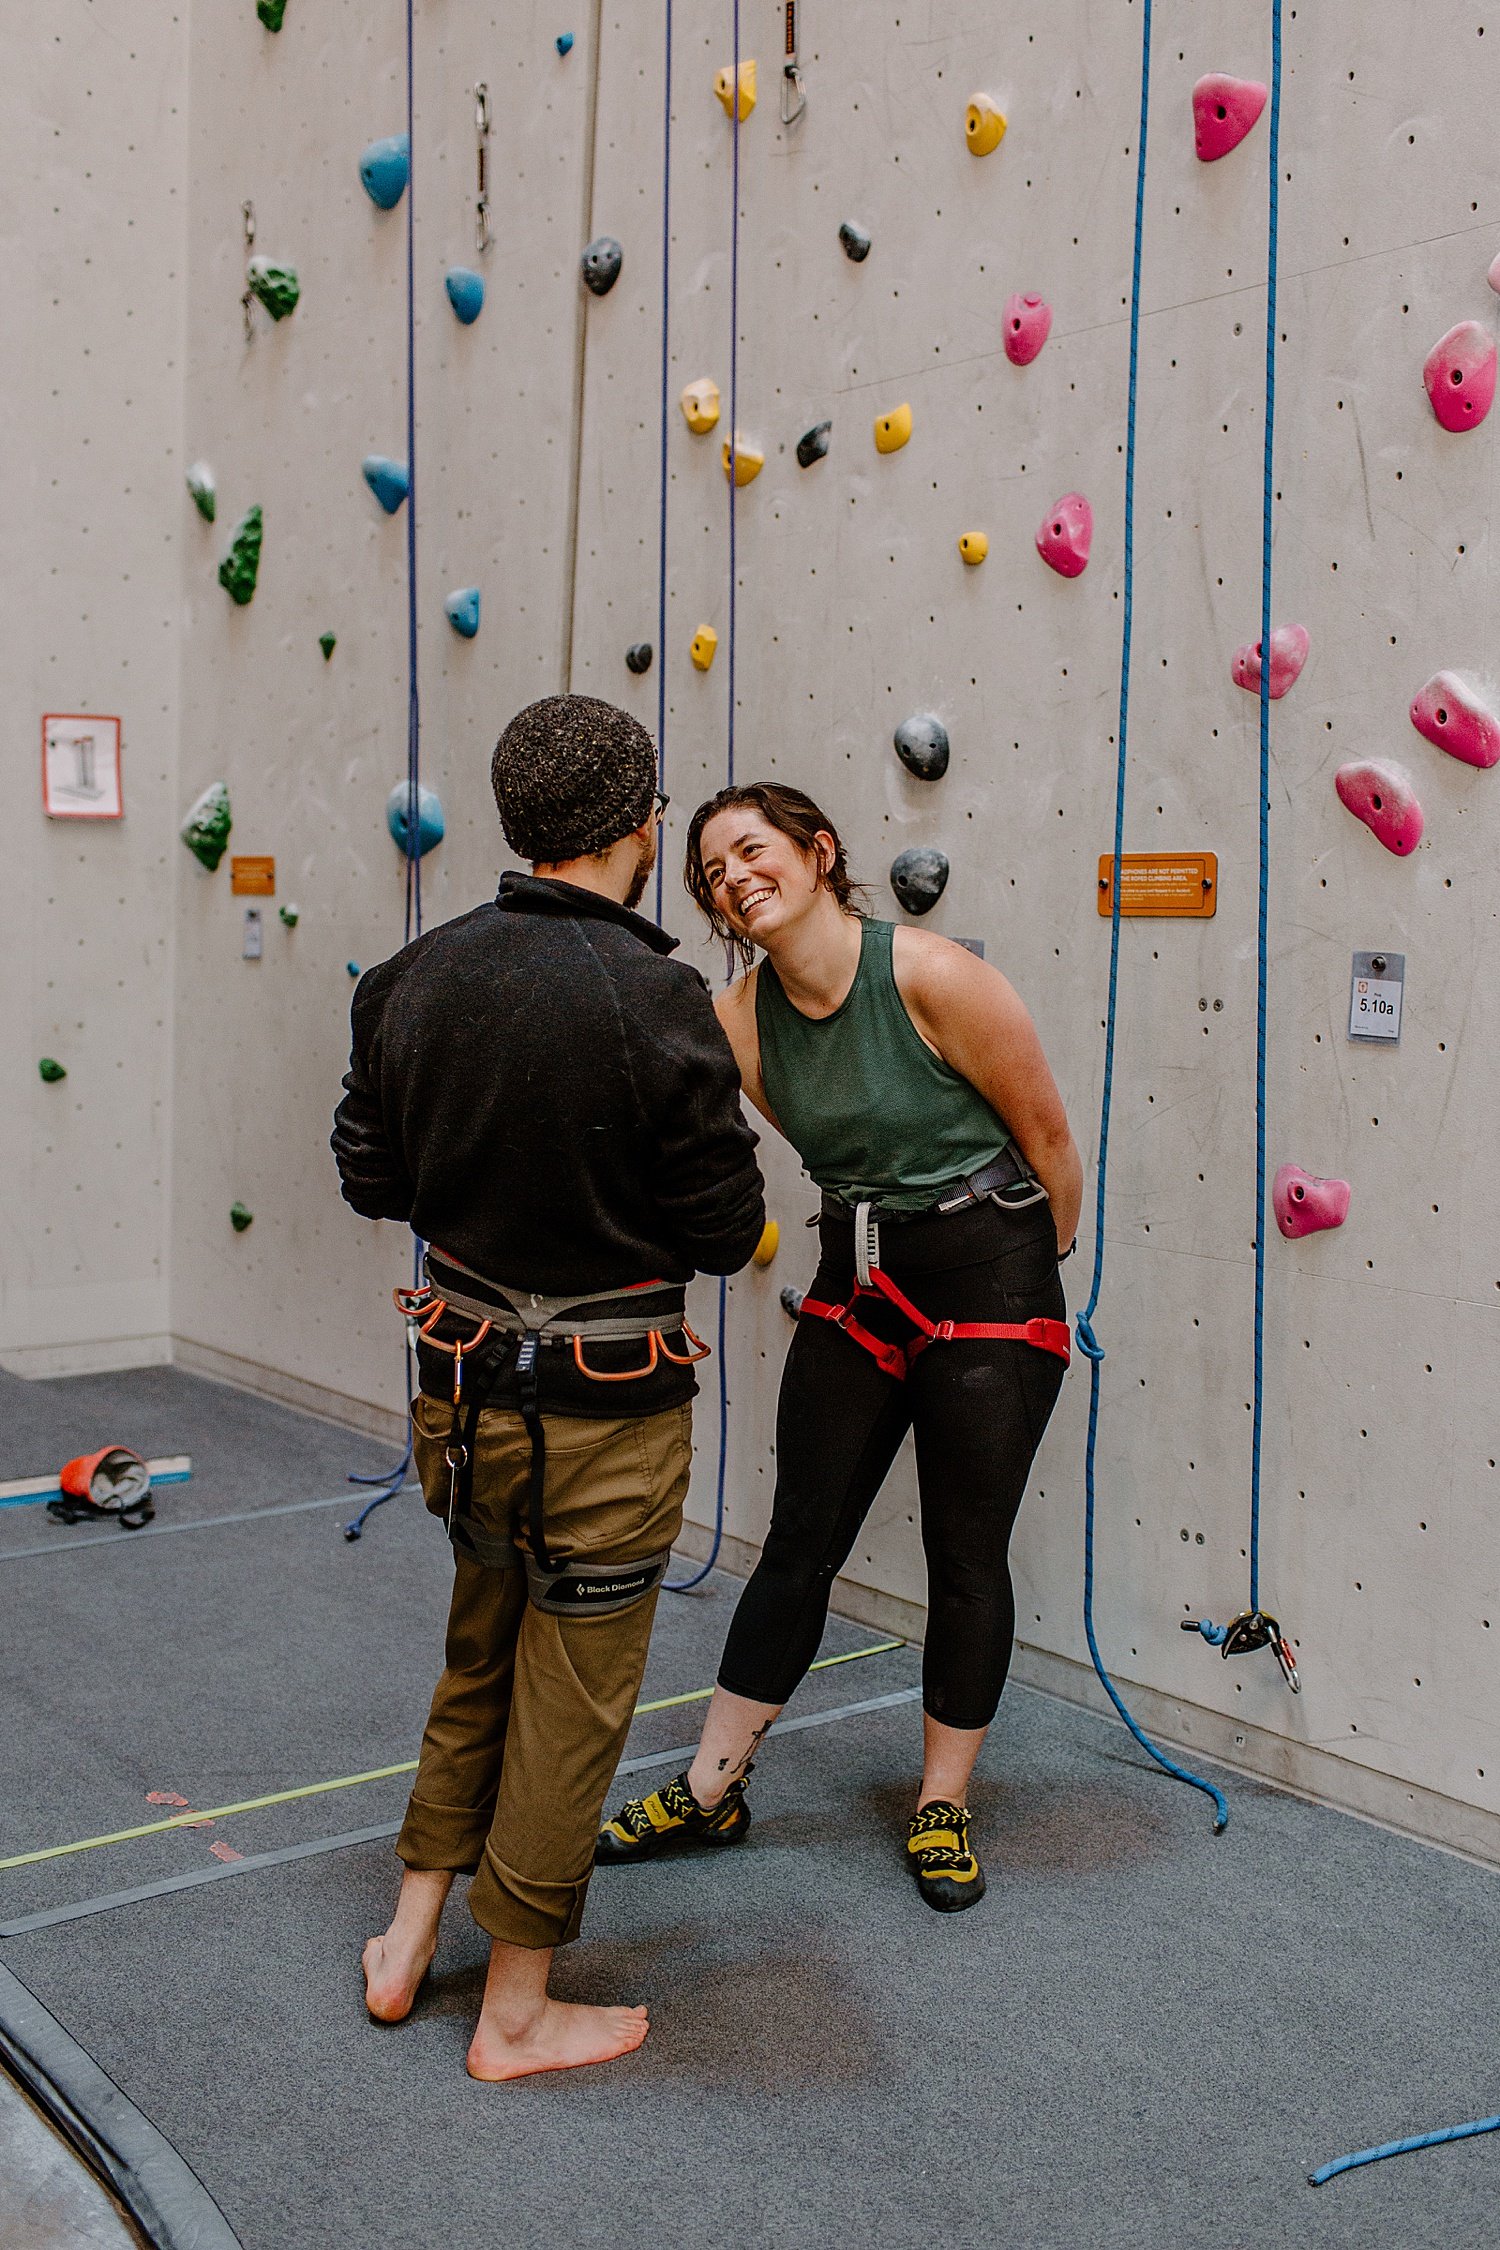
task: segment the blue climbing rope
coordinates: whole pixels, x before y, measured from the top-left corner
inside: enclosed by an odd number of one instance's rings
[[[740,0],[732,0],[732,145],[730,413],[728,456],[729,527],[729,585],[727,643],[728,724],[727,731],[726,782],[734,785],[736,573],[736,472],[738,332]],[[721,1549],[724,1529],[729,1407],[727,1381],[728,1281],[719,1277],[717,1335],[719,1414],[714,1531],[708,1558],[692,1576],[682,1581],[665,1580],[665,1590],[681,1593],[698,1587],[714,1569]],[[665,521],[665,453],[663,457],[663,525]],[[664,355],[663,400],[666,394]]]
[[[1500,2130],[1500,2114],[1449,2128],[1385,2143],[1332,2160],[1307,2175],[1311,2184],[1319,2187],[1345,2172],[1396,2156],[1454,2142]]]
[[[406,200],[407,275],[406,280],[406,428],[408,488],[406,505],[408,698],[407,703],[407,792],[404,942],[409,943],[422,932],[421,860],[419,846],[420,726],[417,590],[415,364],[415,299],[414,212],[415,168],[414,103],[414,0],[406,0],[406,110],[408,161]],[[350,1484],[371,1489],[372,1496],[343,1528],[346,1541],[358,1542],[368,1517],[404,1487],[414,1456],[410,1428],[401,1460],[387,1471],[376,1474],[347,1473]],[[410,1399],[414,1388],[413,1353],[409,1330],[404,1353],[404,1398]],[[413,1287],[421,1286],[424,1244],[413,1236]]]
[[[1083,1614],[1089,1651],[1096,1672],[1120,1718],[1141,1748],[1174,1778],[1208,1795],[1215,1802],[1215,1833],[1228,1825],[1228,1805],[1221,1791],[1171,1759],[1148,1738],[1127,1707],[1105,1667],[1100,1654],[1094,1621],[1097,1439],[1104,1354],[1092,1326],[1101,1290],[1104,1264],[1107,1175],[1117,1007],[1134,591],[1134,499],[1140,300],[1150,78],[1151,0],[1143,0],[1141,89],[1130,308],[1124,516],[1124,563],[1121,675],[1118,725],[1110,959],[1096,1192],[1094,1261],[1088,1305],[1075,1319],[1079,1346],[1090,1362],[1090,1401],[1086,1451],[1085,1576]]]
[[[666,769],[668,552],[670,332],[670,246],[673,0],[664,0],[664,95],[663,122],[659,456],[659,535],[657,663],[658,786],[665,790]],[[658,834],[655,923],[662,925],[664,910],[664,838]]]

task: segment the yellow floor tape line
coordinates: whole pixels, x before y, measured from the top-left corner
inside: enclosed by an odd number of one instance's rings
[[[186,1811],[163,1820],[69,1843],[0,1858],[1,1871],[220,1819],[416,1771],[417,1760],[409,1761],[215,1807]],[[897,1650],[907,1644],[895,1639],[819,1660],[809,1668],[815,1671]],[[636,1705],[635,1717],[709,1699],[714,1691],[710,1686],[680,1695]]]

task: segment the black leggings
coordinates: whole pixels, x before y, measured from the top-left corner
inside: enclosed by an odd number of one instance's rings
[[[817,1652],[835,1579],[909,1429],[914,1434],[929,1601],[923,1664],[923,1706],[934,1719],[961,1729],[983,1728],[993,1719],[1007,1675],[1016,1624],[1007,1550],[1032,1461],[1059,1393],[1064,1367],[1059,1357],[1018,1340],[934,1342],[920,1354],[904,1382],[884,1373],[871,1355],[825,1320],[800,1318],[781,1380],[777,1428],[777,1477],[770,1530],[731,1623],[719,1676],[723,1688],[754,1701],[779,1705],[789,1699]],[[929,1319],[1005,1322],[1066,1315],[1050,1207],[1044,1200],[1018,1213],[988,1202],[945,1218],[925,1218],[881,1227],[880,1265]],[[854,1286],[852,1222],[822,1220],[821,1262],[808,1294],[827,1303],[846,1302]],[[912,1324],[883,1299],[860,1298],[859,1319],[881,1338],[909,1342]]]

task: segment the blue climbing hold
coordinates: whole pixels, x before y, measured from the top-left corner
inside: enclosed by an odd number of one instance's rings
[[[411,839],[408,822],[412,789],[406,780],[396,783],[388,798],[386,809],[387,824],[394,841],[407,856],[420,859],[443,839],[446,827],[440,800],[434,791],[419,786],[417,790],[417,827],[415,839]]]
[[[410,144],[408,136],[402,134],[374,141],[363,151],[359,163],[361,181],[372,201],[383,210],[393,209],[407,188],[410,172]]]
[[[483,306],[485,293],[485,284],[482,276],[474,270],[455,266],[449,270],[445,278],[445,287],[454,312],[462,324],[469,325],[476,320]]]
[[[566,56],[571,50],[574,44],[574,35],[571,31],[558,34],[556,40],[556,47],[560,56]]]
[[[449,594],[444,604],[446,617],[455,632],[466,639],[472,639],[478,633],[480,618],[480,590],[477,586],[455,590]]]
[[[384,456],[372,455],[363,459],[362,470],[367,483],[382,507],[389,515],[397,512],[409,494],[410,480],[406,465]]]
[[[360,965],[357,961],[351,959],[346,962],[346,971],[351,978],[358,979],[362,973]]]

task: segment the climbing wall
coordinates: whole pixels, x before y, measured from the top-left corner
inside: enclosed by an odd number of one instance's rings
[[[515,707],[567,684],[666,723],[667,919],[710,976],[721,974],[677,887],[683,826],[698,798],[734,772],[796,781],[828,804],[878,912],[901,916],[887,876],[899,852],[940,850],[949,876],[923,926],[983,945],[1036,1013],[1093,1176],[1110,933],[1097,876],[1112,836],[1124,580],[1123,484],[1140,4],[802,0],[803,115],[779,118],[784,0],[740,0],[759,96],[735,130],[713,82],[732,60],[731,0],[673,9],[665,636],[658,625],[664,146],[662,0],[417,8],[412,188],[381,210],[360,183],[360,151],[406,128],[405,10],[290,3],[274,33],[240,0],[189,14],[190,58],[162,30],[142,92],[97,25],[36,69],[41,102],[77,140],[97,73],[111,73],[111,114],[107,186],[85,192],[36,124],[38,182],[56,180],[76,289],[52,320],[58,400],[33,354],[23,380],[73,489],[52,505],[28,580],[18,764],[42,708],[125,709],[127,820],[82,841],[43,823],[0,912],[33,977],[16,1119],[27,1193],[5,1344],[176,1351],[186,1362],[394,1429],[402,1375],[387,1299],[410,1248],[340,1205],[325,1139],[346,1049],[350,973],[401,942],[406,871],[384,805],[407,766],[407,510],[383,511],[361,462],[406,463],[406,217],[415,216],[417,614],[423,781],[441,796],[447,834],[421,867],[429,923],[487,896],[504,859],[487,784],[489,747]],[[1268,1161],[1350,1186],[1343,1226],[1267,1242],[1263,1597],[1294,1640],[1304,1692],[1293,1700],[1266,1652],[1226,1663],[1179,1622],[1245,1606],[1252,1410],[1259,704],[1230,671],[1259,633],[1269,119],[1230,88],[1217,161],[1195,154],[1193,88],[1206,73],[1269,79],[1269,8],[1158,0],[1142,268],[1128,852],[1218,855],[1213,917],[1124,920],[1102,1340],[1098,1625],[1105,1654],[1143,1715],[1171,1737],[1449,1841],[1500,1857],[1493,1539],[1500,1195],[1481,1123],[1494,1108],[1495,779],[1418,735],[1408,706],[1438,671],[1481,676],[1487,659],[1494,427],[1441,428],[1422,386],[1429,349],[1461,321],[1495,336],[1500,167],[1489,131],[1500,33],[1478,0],[1429,16],[1419,57],[1395,0],[1348,22],[1288,9],[1281,152],[1274,618],[1307,631],[1304,669],[1271,708]],[[785,1288],[810,1277],[812,1198],[788,1149],[762,1141],[780,1254],[727,1290],[728,1554],[750,1556],[768,1518]],[[1046,1441],[1015,1547],[1025,1677],[1091,1694],[1079,1617],[1086,1368],[1078,1365]],[[850,1558],[848,1598],[874,1618],[916,1621],[924,1584],[907,1459]],[[1334,774],[1373,760],[1404,767],[1426,831],[1397,853],[1339,802]],[[1349,1042],[1354,952],[1406,958],[1400,1045]],[[172,839],[176,821],[213,782],[228,785],[231,855],[211,874]],[[141,407],[77,374],[97,329],[123,373],[147,310],[156,349]],[[112,453],[109,536],[132,563],[97,581],[82,528],[102,479],[79,431]],[[952,746],[942,779],[909,772],[891,738],[910,717],[937,718]],[[265,520],[254,598],[232,601],[218,568],[250,507]],[[296,271],[295,310],[241,304],[249,255]],[[709,1392],[690,1511],[705,1552],[719,1457]],[[476,84],[488,86],[491,246],[476,247]],[[764,465],[736,491],[734,588],[722,445],[733,425]],[[1409,784],[1369,774],[1343,783],[1381,827]],[[623,253],[611,288],[584,289],[579,255],[608,237]],[[676,402],[700,378],[718,386],[718,422],[695,434]],[[444,291],[452,267],[482,275],[484,306],[465,326]],[[274,893],[235,895],[231,857],[275,858]],[[157,181],[145,287],[128,229],[146,189]],[[161,1265],[167,1116],[171,1119],[171,1313]],[[1069,1298],[1082,1302],[1094,1247],[1091,1188]],[[456,633],[444,601],[478,588],[478,631]],[[182,479],[201,460],[217,487],[209,524]],[[43,1087],[30,1051],[61,1054],[69,1079]],[[64,1299],[47,1293],[59,1242],[76,1267]],[[1439,395],[1479,407],[1484,365]],[[798,439],[826,422],[827,450],[799,466]],[[717,1287],[698,1284],[694,1319],[715,1327]]]

